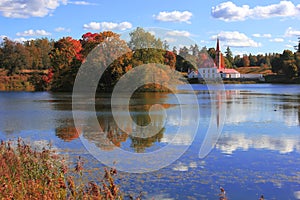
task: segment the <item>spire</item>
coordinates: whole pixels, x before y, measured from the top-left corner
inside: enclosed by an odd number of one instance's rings
[[[219,40],[219,38],[217,38],[217,42],[216,51],[220,51]]]

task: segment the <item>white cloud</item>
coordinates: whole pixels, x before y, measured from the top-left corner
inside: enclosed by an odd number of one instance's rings
[[[92,3],[85,1],[68,1],[68,4],[81,5],[97,5],[99,4]]]
[[[286,48],[290,48],[294,49],[294,46],[289,44],[285,45]]]
[[[70,32],[71,30],[67,28],[63,27],[58,27],[54,29],[56,32]]]
[[[290,27],[286,30],[285,35],[285,37],[299,37],[300,35],[300,30],[296,30],[291,27]]]
[[[66,0],[13,0],[15,1],[7,0],[3,0],[1,1],[0,2],[0,12],[1,10],[3,16],[5,17],[14,18],[18,18],[39,17],[43,17],[51,14],[56,8],[60,6],[60,4],[66,5]]]
[[[0,39],[3,40],[5,38],[9,38],[5,35],[0,35]]]
[[[148,31],[151,35],[155,36],[156,35],[155,31]]]
[[[270,38],[273,36],[270,34],[263,34],[255,33],[257,34],[252,34],[253,37],[262,38]]]
[[[289,40],[288,42],[293,44],[294,45],[298,44],[298,41]]]
[[[23,32],[19,32],[15,34],[18,36],[22,36],[24,37],[31,36],[48,36],[52,34],[44,30],[37,30],[29,29],[31,30],[27,30]]]
[[[215,18],[217,18],[226,21],[240,21],[245,20],[248,15],[249,17],[250,11],[250,9],[248,5],[244,5],[241,7],[236,6],[235,4],[229,1],[220,4],[215,7],[212,7],[211,15]]]
[[[83,6],[81,5],[96,5],[95,3],[91,3],[86,1],[79,1],[57,0],[1,0],[0,3],[0,11],[4,17],[13,18],[19,18],[40,17],[44,17],[49,15],[51,16],[54,11],[60,6],[70,4]]]
[[[235,56],[238,55],[243,56],[244,54],[248,54],[248,52],[246,51],[233,51],[233,55]]]
[[[168,36],[179,36],[188,37],[192,35],[187,31],[183,31],[173,30],[175,31],[170,31],[166,33]]]
[[[175,38],[169,37],[167,37],[163,39],[169,43],[173,43],[177,42],[177,39]]]
[[[226,21],[241,21],[245,20],[249,18],[262,19],[276,17],[293,17],[300,16],[300,4],[296,5],[295,5],[290,1],[281,1],[277,4],[273,4],[265,6],[257,6],[253,8],[251,8],[247,5],[238,6],[232,2],[228,1],[220,4],[214,7],[212,7],[211,15],[215,18]]]
[[[284,42],[284,39],[282,38],[273,38],[275,39],[270,39],[270,42]]]
[[[21,37],[19,38],[15,38],[14,41],[17,42],[22,43],[26,41],[34,40],[34,38],[29,38]]]
[[[85,29],[96,30],[100,30],[101,25],[100,24],[99,22],[91,22],[88,24],[84,24],[83,27]]]
[[[200,43],[204,44],[208,44],[209,42],[204,40],[200,40]]]
[[[218,36],[219,38],[219,39],[225,43],[224,45],[232,47],[260,47],[261,45],[260,43],[256,42],[244,34],[237,31],[232,31],[234,32],[228,31],[223,31],[216,35],[212,36],[211,39],[214,40],[216,40]]]
[[[119,30],[124,31],[124,30],[132,28],[132,24],[128,22],[115,23],[111,22],[91,22],[88,24],[84,24],[83,27],[84,29],[97,30],[104,30],[102,31],[109,30]]]
[[[170,22],[181,22],[192,23],[188,20],[190,20],[193,14],[191,12],[187,11],[179,12],[181,11],[174,11],[170,12],[162,11],[164,12],[160,12],[156,17],[156,15],[152,16],[157,20],[159,21]]]

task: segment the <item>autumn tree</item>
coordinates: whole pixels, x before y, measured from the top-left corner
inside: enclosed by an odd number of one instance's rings
[[[194,68],[196,65],[196,57],[189,54],[189,49],[185,46],[179,49],[179,55],[176,56],[176,67],[175,67],[177,71],[186,72],[188,72],[189,67],[190,68]],[[190,62],[191,60],[193,63],[193,64]]]
[[[167,50],[163,48],[165,46],[161,40],[161,39],[157,38],[153,35],[142,28],[138,27],[128,35],[130,35],[130,40],[128,43],[129,48],[133,50],[134,51],[133,58],[133,65],[136,66],[143,64],[152,63],[159,63],[163,64],[164,62],[164,52],[161,50]]]
[[[52,90],[65,90],[69,91],[72,89],[74,81],[82,60],[82,56],[81,52],[82,48],[80,41],[76,40],[71,37],[65,37],[54,43],[54,47],[51,51],[49,55],[50,55],[51,63],[53,70],[54,75],[53,76],[54,80],[52,84]]]
[[[291,78],[297,76],[298,72],[297,64],[294,53],[292,51],[288,50],[284,50],[282,54],[277,54],[276,57],[273,58],[271,62],[272,67],[272,71],[278,74],[282,74],[288,76],[286,77]]]
[[[249,57],[245,54],[244,53],[242,60],[243,66],[245,67],[249,67],[250,66],[250,62]]]
[[[278,74],[283,73],[282,70],[282,61],[279,55],[275,57],[271,60],[272,72],[273,72]]]
[[[234,65],[237,67],[242,67],[243,65],[243,61],[240,55],[236,55],[234,58]]]
[[[300,52],[297,52],[294,54],[295,58],[295,62],[297,63],[295,63],[298,69],[298,75],[300,75]]]
[[[193,45],[191,45],[190,48],[191,54],[194,56],[198,56],[200,52],[199,48],[197,44]]]
[[[175,70],[176,64],[176,56],[173,52],[169,51],[166,51],[164,55],[164,64],[169,66],[171,69]]]
[[[287,77],[291,78],[297,76],[297,69],[295,57],[293,52],[289,50],[284,50],[281,56],[280,57],[282,61],[282,68],[283,72]]]
[[[100,79],[98,87],[98,90],[111,90],[118,81],[122,75],[129,71],[132,67],[132,59],[133,55],[126,42],[120,38],[120,35],[110,31],[106,31],[95,35],[97,38],[96,45],[93,50],[90,51],[89,57],[86,58],[86,64],[93,65],[93,70],[97,71],[106,69],[105,70],[101,77],[95,77]],[[86,39],[83,44],[88,47],[94,45],[96,39],[88,39],[84,36]],[[87,77],[88,80],[91,77]]]
[[[257,66],[257,56],[253,55],[250,53],[249,56],[250,66]]]

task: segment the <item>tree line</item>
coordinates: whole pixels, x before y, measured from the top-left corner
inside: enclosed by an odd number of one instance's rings
[[[201,48],[196,44],[189,47],[184,46],[178,49],[175,46],[171,51],[167,42],[156,37],[142,28],[138,28],[130,33],[130,41],[126,42],[120,38],[120,35],[110,31],[106,31],[98,33],[84,33],[80,39],[75,39],[68,36],[55,41],[44,38],[27,41],[21,43],[4,38],[0,46],[0,68],[6,70],[8,76],[20,73],[23,70],[32,70],[32,76],[29,81],[34,85],[36,90],[62,90],[71,91],[73,86],[76,75],[81,64],[85,62],[89,53],[98,46],[107,42],[110,38],[114,38],[113,42],[119,47],[127,52],[109,65],[100,81],[102,84],[102,88],[113,86],[118,80],[123,75],[131,69],[142,64],[153,63],[168,65],[170,69],[182,72],[187,72],[189,68],[195,68],[200,67],[203,62],[201,59],[201,53],[207,53],[214,60],[216,53],[215,48]],[[228,46],[222,57],[222,63],[228,68],[234,68],[256,66],[267,66],[271,68],[273,72],[290,78],[298,76],[300,69],[300,37],[299,44],[296,48],[296,53],[289,50],[284,50],[282,54],[275,53],[252,55],[252,54],[240,56],[240,55],[234,56]],[[107,48],[108,54],[114,54],[116,50]],[[47,73],[40,73],[43,69]],[[104,54],[97,55],[103,58]]]

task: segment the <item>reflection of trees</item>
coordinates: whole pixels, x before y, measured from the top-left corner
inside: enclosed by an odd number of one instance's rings
[[[121,142],[125,142],[127,140],[128,136],[126,133],[119,131],[119,132],[112,130],[107,133],[107,137],[115,146],[119,147],[121,146]]]
[[[300,127],[300,106],[298,106],[298,124]]]
[[[135,131],[130,122],[124,122],[126,125],[126,133],[119,128],[114,121],[112,116],[110,112],[110,115],[99,116],[98,121],[101,127],[102,131],[94,131],[87,128],[84,131],[84,137],[101,149],[108,151],[112,150],[116,147],[121,147],[122,143],[127,141],[128,137],[133,131]],[[155,142],[159,142],[163,138],[164,128],[160,132],[153,136],[145,138],[141,138],[130,136],[129,137],[131,139],[131,143],[130,147],[134,149],[135,151],[140,153],[145,151],[146,148],[153,146]],[[148,124],[150,119],[147,113],[138,112],[140,113],[133,115],[133,119],[137,124],[142,125]],[[157,121],[162,119],[158,116],[153,120]]]
[[[58,137],[63,140],[68,142],[78,138],[80,134],[80,132],[79,134],[74,126],[67,126],[65,127],[59,127],[55,129],[56,135]]]
[[[126,132],[122,131],[116,124],[113,117],[111,112],[104,109],[106,111],[102,113],[98,111],[98,121],[102,131],[89,130],[88,126],[84,130],[84,137],[97,146],[103,150],[112,150],[116,147],[121,147],[123,142],[127,141],[129,135],[134,132],[138,131],[131,121],[125,121],[125,117],[122,123],[126,124],[125,129]],[[144,104],[143,100],[138,103],[130,107],[132,120],[137,124],[141,126],[147,126],[150,122],[150,118],[148,114],[149,109],[153,103],[149,104]],[[132,142],[131,147],[137,152],[144,152],[146,148],[153,146],[155,142],[159,142],[163,137],[164,129],[162,129],[158,134],[147,136],[148,135],[143,135],[143,138],[129,136]],[[153,119],[155,126],[161,127],[163,122],[163,117],[160,113],[153,115]],[[163,105],[163,107],[168,108],[170,105]],[[136,134],[145,134],[143,133],[134,133]],[[144,101],[149,101],[148,99]]]
[[[60,122],[64,125],[59,127],[58,126],[55,130],[55,133],[57,137],[63,140],[68,142],[78,138],[82,131],[78,132],[74,125],[74,123],[72,119],[67,119],[67,120]]]
[[[136,152],[141,153],[145,152],[145,149],[150,147],[154,145],[155,142],[160,142],[163,137],[163,134],[165,130],[164,127],[160,132],[155,135],[151,137],[145,138],[134,137],[130,136],[131,142],[132,140],[131,146]]]
[[[300,127],[300,96],[299,94],[297,100],[298,98],[298,124]]]

